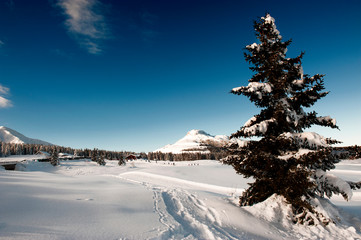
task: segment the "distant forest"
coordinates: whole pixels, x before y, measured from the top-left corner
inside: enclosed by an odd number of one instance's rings
[[[1,151],[0,153],[0,157],[6,157],[12,155],[31,155],[39,153],[40,151],[49,153],[50,155],[54,150],[60,153],[65,153],[80,157],[89,158],[89,160],[92,156],[92,152],[95,151],[100,155],[104,156],[104,158],[111,160],[117,160],[124,159],[131,154],[136,154],[133,152],[123,151],[119,152],[94,149],[93,150],[89,149],[74,149],[69,147],[65,147],[53,145],[26,144],[17,144],[0,142],[0,147]]]
[[[169,153],[155,152],[149,152],[148,155],[148,159],[151,160],[155,160],[176,161],[181,161],[202,160],[206,160],[204,159],[213,160],[219,160],[227,156],[227,151],[221,150],[223,151],[211,152],[207,153],[197,152],[186,152],[178,154]]]
[[[65,153],[80,157],[88,158],[91,159],[93,151],[97,151],[98,154],[104,156],[105,159],[112,160],[119,160],[124,159],[131,154],[143,159],[153,160],[176,161],[181,161],[202,160],[206,159],[213,160],[219,160],[223,158],[228,154],[227,150],[223,148],[217,149],[210,149],[210,153],[194,152],[186,152],[178,154],[157,152],[141,153],[137,153],[129,151],[112,151],[93,149],[74,149],[69,147],[65,147],[53,145],[24,144],[17,144],[0,142],[0,157],[6,157],[12,155],[31,155],[36,154],[41,151],[51,154],[55,150],[59,153]],[[341,159],[350,159],[361,158],[361,147],[357,146],[350,146],[348,147],[338,147],[332,148],[339,154]]]

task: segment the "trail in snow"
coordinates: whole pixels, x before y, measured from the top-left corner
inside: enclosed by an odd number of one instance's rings
[[[214,208],[209,206],[196,195],[184,189],[188,188],[190,190],[198,189],[215,194],[229,195],[234,189],[207,184],[194,182],[181,179],[142,172],[129,172],[117,175],[107,175],[127,181],[143,185],[144,187],[153,192],[154,210],[159,216],[159,221],[164,227],[164,229],[158,229],[160,235],[157,239],[196,239],[219,240],[227,239],[231,240],[242,239],[265,239],[264,237],[250,233],[245,233],[223,223],[222,216],[228,218],[228,216],[225,210],[220,212]],[[237,189],[236,192],[242,192],[242,189]],[[273,239],[272,235],[269,239]]]
[[[202,201],[198,199],[195,195],[183,190],[178,190],[175,189],[162,192],[162,199],[166,206],[167,213],[179,224],[177,229],[171,229],[163,234],[162,238],[167,239],[170,237],[177,237],[177,233],[186,238],[205,239],[213,240],[214,239],[239,239],[240,236],[229,233],[222,228],[222,223],[219,212],[213,208],[209,207]]]
[[[332,239],[332,231],[337,237],[341,236],[346,239],[353,239],[358,234],[352,230],[360,227],[343,229],[343,227],[331,225],[327,228],[316,226],[309,228],[302,226],[293,226],[280,222],[288,217],[277,216],[272,220],[263,220],[257,215],[262,215],[264,211],[255,209],[257,214],[253,213],[247,214],[244,209],[235,209],[229,208],[225,210],[225,202],[231,203],[232,196],[241,194],[243,189],[225,187],[181,179],[174,177],[139,171],[133,171],[112,176],[117,178],[135,183],[140,184],[153,192],[154,210],[159,217],[159,221],[164,228],[158,227],[159,237],[154,239],[205,239],[209,240],[228,239],[232,240],[237,239],[315,239],[327,237]],[[274,214],[278,215],[275,209],[270,209]],[[205,196],[211,199],[203,201]]]
[[[214,193],[222,194],[227,195],[239,195],[245,190],[240,188],[233,188],[218,186],[210,184],[203,183],[186,180],[177,178],[150,173],[144,172],[129,172],[123,173],[115,177],[124,179],[130,181],[141,183],[150,183],[154,185],[161,186],[172,187],[176,188],[179,187],[186,188],[194,190],[194,189],[201,190],[210,191]]]
[[[159,216],[159,221],[166,229],[160,232],[160,239],[207,239],[211,240],[222,239],[239,239],[239,237],[234,236],[221,229],[222,223],[219,213],[213,208],[207,207],[205,203],[192,194],[185,190],[179,190],[175,188],[163,187],[157,186],[149,181],[150,179],[155,180],[164,180],[165,177],[168,181],[163,181],[163,183],[167,183],[171,185],[177,183],[183,183],[185,182],[192,185],[198,185],[204,188],[207,186],[214,189],[218,187],[216,186],[192,182],[184,180],[147,173],[135,172],[133,173],[122,174],[116,177],[118,178],[140,184],[146,187],[153,192],[154,198],[154,210]],[[139,177],[142,176],[148,176],[148,182],[131,179],[130,177]]]

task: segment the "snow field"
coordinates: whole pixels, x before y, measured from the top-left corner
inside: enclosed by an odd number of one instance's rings
[[[0,178],[0,239],[179,239],[361,239],[361,191],[354,192],[352,200],[347,202],[336,196],[331,201],[339,207],[337,208],[325,201],[321,204],[340,221],[325,228],[318,226],[307,228],[303,226],[291,225],[287,220],[287,205],[276,197],[267,202],[244,208],[238,207],[238,197],[251,179],[246,179],[236,174],[230,166],[222,165],[216,161],[176,162],[175,165],[160,161],[150,163],[139,160],[125,166],[118,166],[116,161],[107,161],[107,166],[100,166],[90,161],[75,160],[77,161],[61,161],[60,166],[54,167],[49,164],[29,161],[18,165],[17,169],[23,171],[0,171]],[[332,173],[338,176],[347,176],[346,180],[360,180],[361,160],[341,162]]]

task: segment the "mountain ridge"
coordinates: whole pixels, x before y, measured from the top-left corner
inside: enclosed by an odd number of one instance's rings
[[[0,140],[1,142],[19,144],[31,144],[50,145],[54,145],[50,143],[42,140],[30,138],[25,136],[22,134],[14,130],[4,126],[0,126]]]

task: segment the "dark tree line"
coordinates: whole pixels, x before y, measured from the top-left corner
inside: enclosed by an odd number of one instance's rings
[[[207,153],[195,152],[197,153],[186,152],[178,154],[169,153],[155,152],[149,152],[147,156],[149,160],[155,160],[176,161],[183,161],[202,160],[206,160],[204,159],[211,160],[219,160],[227,156],[225,151],[220,151],[218,152],[213,152]]]
[[[64,147],[52,145],[48,145],[28,144],[16,144],[10,143],[0,142],[0,157],[6,157],[12,155],[31,155],[36,154],[40,151],[49,152],[47,153],[51,154],[55,148],[59,154],[59,152],[63,153],[66,153],[74,155],[75,152],[80,150],[73,149],[68,147]]]
[[[226,157],[230,153],[225,150],[221,148],[217,149],[213,149],[210,153],[203,153],[199,152],[195,153],[190,152],[186,152],[178,154],[158,152],[149,152],[148,154],[142,153],[138,156],[142,159],[172,161],[182,161],[205,160],[221,160]],[[335,147],[332,154],[336,155],[339,159],[354,159],[361,158],[361,146],[349,146],[347,147]]]
[[[0,157],[6,157],[12,155],[32,155],[42,151],[52,154],[55,150],[58,153],[65,153],[80,157],[88,158],[91,159],[93,150],[89,149],[75,149],[68,147],[57,146],[53,145],[49,146],[48,145],[26,144],[15,144],[0,142]],[[179,154],[156,152],[150,152],[147,154],[143,152],[138,154],[139,158],[144,159],[155,160],[178,161],[183,161],[202,160],[206,159],[211,160],[220,160],[228,155],[228,154],[224,149],[220,148],[218,149],[210,149],[210,153],[199,153],[186,152]],[[353,159],[361,157],[361,146],[351,146],[349,147],[338,147],[334,149],[339,152],[341,159]],[[100,150],[96,149],[96,151],[106,159],[113,160],[120,160],[124,161],[127,156],[131,154],[135,154],[134,152],[124,151],[117,152],[113,151]]]
[[[69,147],[65,147],[53,145],[24,144],[17,144],[0,142],[0,157],[7,157],[11,155],[31,155],[39,153],[40,151],[49,153],[51,155],[55,155],[59,153],[65,153],[80,157],[92,159],[93,153],[95,151],[99,159],[103,159],[114,160],[120,160],[124,161],[125,158],[130,154],[135,154],[134,152],[122,151],[118,152],[114,151],[110,151],[94,149],[93,150],[89,149],[74,149]],[[98,162],[102,162],[101,160]]]

